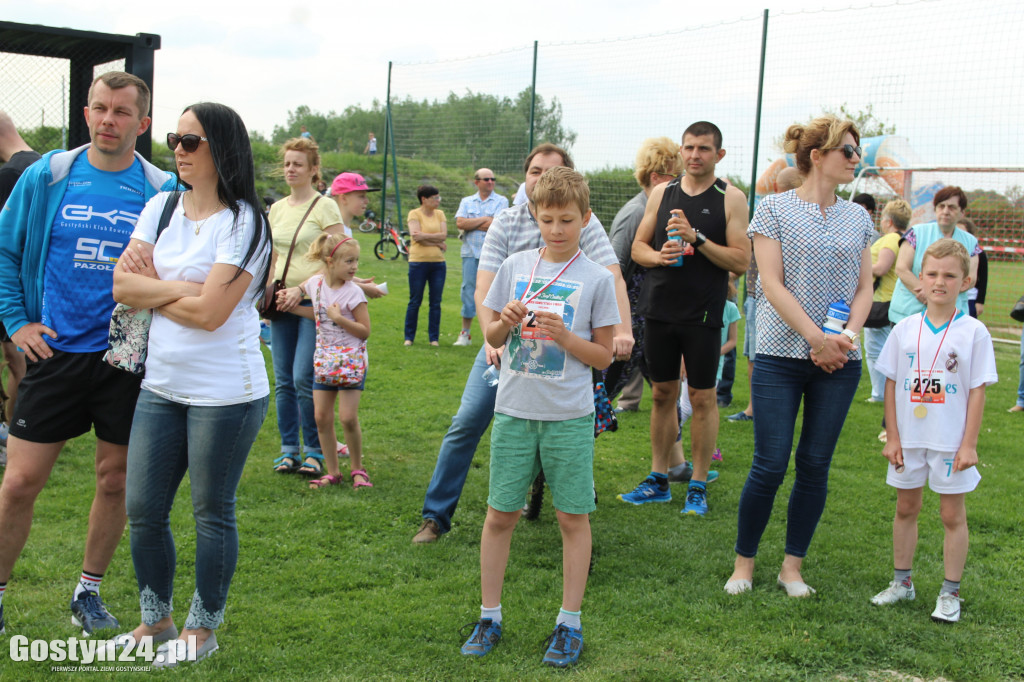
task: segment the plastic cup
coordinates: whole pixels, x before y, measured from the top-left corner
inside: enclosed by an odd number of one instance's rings
[[[376,285],[378,289],[382,294],[386,295],[389,293],[388,288],[387,282],[386,282]]]

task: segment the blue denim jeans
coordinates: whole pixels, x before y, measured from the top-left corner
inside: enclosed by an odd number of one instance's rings
[[[863,352],[871,383],[871,398],[881,402],[884,398],[884,391],[886,379],[885,375],[878,371],[875,364],[893,327],[891,324],[880,328],[864,328],[864,345]]]
[[[468,376],[457,415],[453,417],[451,426],[443,439],[434,472],[426,493],[422,513],[423,519],[433,519],[438,525],[442,533],[450,530],[451,522],[478,444],[493,417],[497,387],[491,387],[482,377],[487,368],[486,354],[482,345]]]
[[[797,415],[803,401],[803,419],[801,435],[795,453],[795,478],[789,502],[785,553],[797,557],[805,556],[825,505],[830,464],[841,430],[858,385],[861,372],[861,361],[850,361],[841,369],[829,375],[815,366],[811,361],[758,354],[755,359],[751,387],[754,412],[754,451],[752,465],[739,501],[738,532],[735,552],[743,557],[754,557],[771,513],[777,491],[784,478],[791,454]]]
[[[1016,405],[1020,407],[1024,407],[1024,329],[1022,329],[1020,366],[1020,373]]]
[[[471,256],[462,256],[462,282],[460,291],[461,307],[461,317],[469,319],[474,318],[476,314],[475,301],[475,293],[477,274],[479,259]]]
[[[228,406],[200,407],[172,402],[143,389],[137,402],[128,450],[126,505],[130,528],[131,553],[138,583],[143,623],[151,625],[171,614],[176,556],[169,515],[177,491],[184,474],[188,471],[196,530],[195,591],[184,627],[216,629],[223,620],[227,594],[238,558],[238,538],[235,514],[236,491],[248,455],[266,415],[269,397]]]
[[[271,323],[271,348],[275,382],[274,393],[278,428],[281,439],[281,452],[290,454],[303,452],[320,454],[321,450],[315,420],[312,394],[313,376],[313,358],[316,334],[315,324],[313,320],[290,314],[285,314]],[[299,435],[300,423],[304,447],[300,447]]]
[[[406,313],[404,336],[406,340],[413,341],[416,334],[419,310],[422,300],[425,286],[429,284],[428,319],[428,340],[432,342],[439,340],[442,295],[446,274],[446,264],[442,262],[410,262],[408,274],[410,297]]]

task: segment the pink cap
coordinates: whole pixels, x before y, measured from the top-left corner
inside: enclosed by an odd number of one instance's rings
[[[378,189],[372,189],[368,187],[365,180],[362,175],[352,172],[345,172],[338,175],[333,181],[331,185],[331,195],[340,195],[356,191],[381,191]]]

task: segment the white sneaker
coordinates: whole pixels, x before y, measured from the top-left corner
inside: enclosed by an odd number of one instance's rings
[[[886,589],[871,598],[871,603],[877,605],[886,605],[895,603],[904,600],[913,601],[916,596],[915,590],[912,584],[908,587],[901,582],[892,581]]]
[[[938,596],[935,609],[931,615],[932,621],[941,622],[954,623],[959,621],[961,609],[960,603],[963,601],[955,594],[943,593]]]
[[[469,346],[471,341],[471,334],[467,331],[461,331],[457,339],[453,344],[453,346]]]

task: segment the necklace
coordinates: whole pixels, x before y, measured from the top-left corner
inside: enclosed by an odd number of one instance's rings
[[[920,342],[923,325],[926,315],[926,311],[922,311],[921,316],[917,346],[917,355],[916,359],[918,364],[917,370],[918,380],[917,392],[920,397],[918,406],[913,411],[914,416],[918,418],[922,418],[926,417],[928,412],[927,408],[924,404],[925,400],[925,395],[928,390],[928,385],[923,382],[921,370]],[[944,331],[928,372],[929,381],[931,378],[933,369],[941,350],[942,344],[958,312],[954,307],[954,311]]]
[[[193,220],[196,224],[195,231],[195,235],[199,235],[201,229],[206,223],[217,211],[209,215],[205,218],[201,220]],[[190,190],[189,194],[192,199],[193,207],[193,211],[197,216],[199,213],[194,196]]]

